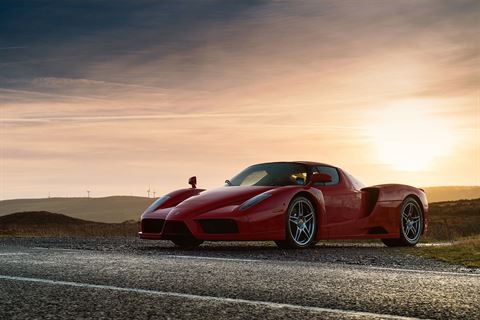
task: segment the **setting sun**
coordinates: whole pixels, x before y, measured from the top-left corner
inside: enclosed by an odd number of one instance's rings
[[[431,106],[427,102],[419,101],[408,101],[391,105],[383,110],[379,111],[379,116],[376,123],[371,126],[371,135],[377,151],[379,160],[399,170],[406,171],[417,171],[424,170],[433,165],[436,160],[443,156],[447,156],[452,153],[454,137],[452,135],[451,125],[444,119],[437,116]]]

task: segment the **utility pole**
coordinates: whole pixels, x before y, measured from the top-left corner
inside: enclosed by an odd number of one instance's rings
[[[90,198],[90,190],[85,191],[87,192],[87,198]]]
[[[147,191],[147,197],[150,198],[150,190],[151,192],[150,188],[150,184]]]
[[[153,198],[156,198],[156,192],[154,188],[153,193]]]

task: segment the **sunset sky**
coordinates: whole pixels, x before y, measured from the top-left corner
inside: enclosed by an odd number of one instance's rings
[[[1,1],[0,6],[0,116],[1,199],[55,196],[86,196],[86,189],[95,197],[118,194],[145,196],[149,183],[158,195],[187,185],[188,176],[197,175],[200,187],[216,187],[248,165],[260,162],[283,160],[310,160],[330,163],[342,167],[367,184],[395,182],[421,186],[448,185],[480,185],[480,1],[195,1]]]

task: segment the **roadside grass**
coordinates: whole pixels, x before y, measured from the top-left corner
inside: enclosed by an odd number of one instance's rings
[[[480,235],[477,236],[456,240],[452,245],[441,246],[421,247],[408,249],[408,253],[428,258],[434,259],[471,268],[480,268]]]
[[[465,200],[431,203],[429,209],[429,225],[427,233],[422,238],[422,242],[448,242],[452,245],[419,247],[406,249],[407,253],[472,268],[480,268],[480,199],[474,199],[472,200]]]

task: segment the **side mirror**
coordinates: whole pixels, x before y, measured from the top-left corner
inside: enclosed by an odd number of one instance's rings
[[[312,185],[316,183],[325,183],[332,182],[332,178],[329,174],[323,173],[313,173],[312,177],[311,178],[311,182],[310,182]]]
[[[196,188],[197,180],[196,176],[193,176],[189,178],[188,183],[189,184],[191,185],[194,190]]]

